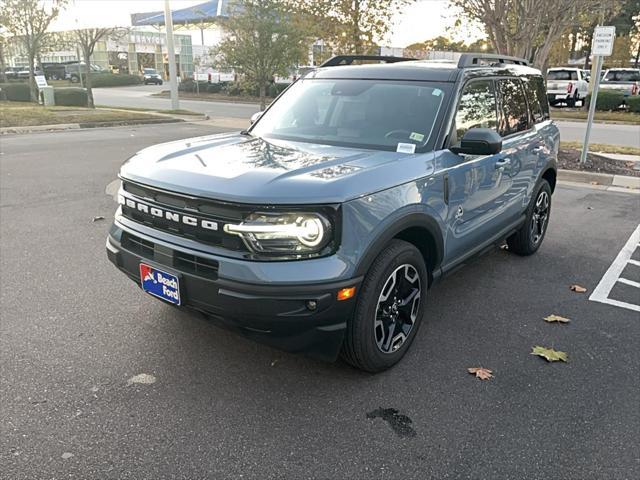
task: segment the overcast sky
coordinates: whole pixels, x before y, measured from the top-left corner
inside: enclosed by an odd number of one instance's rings
[[[63,30],[81,27],[118,26],[130,26],[130,14],[164,9],[164,0],[72,0],[66,10],[62,12],[59,18],[52,27],[57,30]],[[420,0],[405,8],[402,13],[395,18],[393,29],[386,43],[391,46],[398,47],[403,47],[409,44],[438,36],[446,33],[446,29],[455,23],[454,13],[448,6],[448,2],[443,0]],[[171,6],[174,10],[202,3],[204,0],[171,0]],[[200,34],[193,34],[194,44],[200,44]],[[459,35],[459,39],[467,38],[469,34]]]

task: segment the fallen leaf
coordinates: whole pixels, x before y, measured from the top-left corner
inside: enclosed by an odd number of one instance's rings
[[[553,314],[546,317],[544,317],[544,320],[548,322],[569,323],[570,319],[557,315]]]
[[[92,222],[101,221],[99,220],[103,220],[106,218],[103,216],[95,216],[94,218],[93,216]]]
[[[469,373],[474,374],[475,374],[476,377],[482,379],[480,380],[485,380],[489,379],[493,377],[492,372],[493,371],[482,367],[473,367],[467,369]]]
[[[138,384],[152,384],[156,382],[156,377],[152,375],[144,373],[139,374],[132,377],[127,381],[127,385]]]
[[[593,210],[593,207],[589,206],[586,208],[589,210]]]
[[[543,357],[549,362],[560,361],[567,362],[568,360],[566,352],[558,351],[551,349],[539,346],[535,346],[532,350],[531,354]]]
[[[595,181],[591,181],[590,184],[593,185],[599,185],[599,182]]]
[[[588,290],[586,288],[576,284],[570,286],[570,290],[577,293],[584,293]]]

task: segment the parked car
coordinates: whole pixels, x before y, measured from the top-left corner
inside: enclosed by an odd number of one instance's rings
[[[17,78],[20,79],[28,79],[29,77],[29,71],[28,67],[22,67],[18,69],[17,74]],[[34,70],[34,76],[44,75],[44,73],[41,68],[37,67]]]
[[[584,70],[577,68],[552,68],[547,71],[547,92],[550,104],[554,106],[558,104],[563,103],[570,107],[575,107],[578,101],[583,103],[588,93],[588,78],[585,74]]]
[[[66,76],[72,83],[80,83],[80,72],[85,78],[87,69],[85,62],[80,63],[76,62],[65,62]],[[99,65],[90,64],[90,69],[93,74],[110,74],[111,70],[98,66]]]
[[[111,262],[148,293],[169,304],[195,310],[271,346],[332,361],[340,352],[350,364],[372,373],[391,367],[407,352],[427,312],[428,289],[443,276],[505,239],[511,253],[526,256],[538,251],[547,231],[555,185],[559,132],[550,117],[543,75],[520,59],[486,54],[462,54],[458,62],[440,63],[383,57],[387,64],[350,65],[358,56],[335,57],[294,83],[261,115],[255,115],[249,130],[187,139],[148,147],[127,160],[120,169],[119,206],[108,235],[106,249]]]
[[[17,79],[18,77],[18,73],[23,69],[20,67],[6,67],[5,72],[5,77],[8,79]]]
[[[626,68],[613,68],[605,71],[601,81],[600,88],[603,90],[610,90],[622,92],[625,96],[638,95],[640,90],[640,69]]]
[[[146,85],[151,84],[162,85],[163,83],[162,77],[157,73],[156,69],[150,68],[143,68],[143,83]]]
[[[65,64],[50,62],[52,63],[43,63],[42,68],[47,79],[48,80],[64,80],[68,78]]]

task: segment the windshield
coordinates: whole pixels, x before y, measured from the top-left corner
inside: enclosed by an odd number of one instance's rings
[[[578,80],[578,76],[577,71],[567,70],[553,70],[548,72],[548,77],[547,75],[548,80],[563,81],[574,80]]]
[[[145,68],[144,70],[144,74],[155,74],[157,73],[155,69],[149,68]]]
[[[399,143],[411,144],[409,149],[424,146],[430,139],[436,119],[444,98],[444,89],[433,83],[399,81],[336,79],[307,79],[296,82],[269,108],[252,129],[251,133],[261,137],[335,145],[387,150],[400,150]]]
[[[632,82],[640,81],[640,70],[609,70],[603,79],[607,81]]]

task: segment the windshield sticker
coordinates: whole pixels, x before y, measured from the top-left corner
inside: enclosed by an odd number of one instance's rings
[[[418,142],[422,142],[424,139],[424,135],[416,132],[411,132],[410,136],[409,137],[410,139]]]
[[[403,153],[407,153],[411,154],[415,153],[416,146],[415,144],[403,143],[398,143],[396,152]]]
[[[442,93],[442,91],[438,89],[434,89],[432,93],[433,96],[440,96]]]

